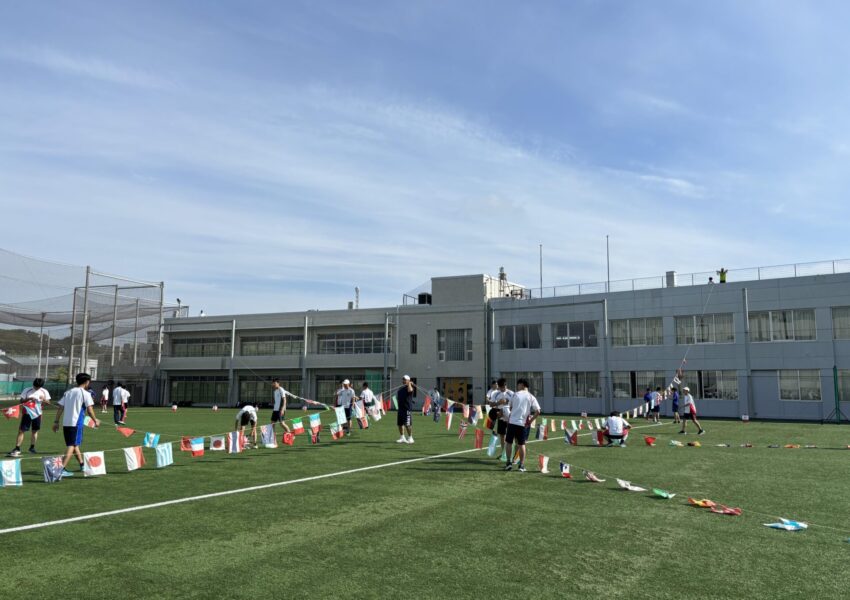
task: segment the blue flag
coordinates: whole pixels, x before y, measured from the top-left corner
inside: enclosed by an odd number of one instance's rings
[[[44,457],[42,460],[44,479],[46,483],[52,483],[61,480],[63,469],[63,456],[55,456],[53,457]]]
[[[14,460],[6,460],[0,461],[0,487],[21,486],[22,484],[21,467],[21,459],[16,459]]]
[[[173,454],[172,443],[164,443],[156,446],[156,468],[163,468],[169,465],[173,464]]]
[[[151,448],[156,448],[159,442],[160,434],[153,433],[145,433],[144,438],[142,444],[144,447]]]

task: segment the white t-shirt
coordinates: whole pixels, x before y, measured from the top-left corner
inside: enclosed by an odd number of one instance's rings
[[[540,407],[538,401],[531,393],[526,390],[514,392],[510,400],[509,406],[510,410],[509,424],[521,426],[525,427],[527,419],[533,411],[540,411]]]
[[[257,421],[257,415],[256,408],[251,405],[246,405],[237,413],[236,417],[236,421],[240,421],[244,414],[248,414],[251,422],[256,423]]]
[[[64,408],[62,425],[68,427],[75,427],[78,423],[87,407],[93,406],[93,402],[91,396],[87,391],[79,387],[75,387],[65,392],[62,398],[57,404]]]
[[[610,435],[615,436],[623,435],[626,428],[631,426],[624,418],[617,416],[609,416],[606,420],[606,427]]]
[[[104,388],[102,392],[102,398],[103,402],[108,402],[109,398],[109,392],[108,388]]]
[[[499,389],[489,389],[486,393],[486,399],[488,404],[492,402],[492,398],[495,394],[499,393]]]
[[[508,389],[503,392],[497,389],[490,397],[490,401],[492,405],[494,405],[502,401],[507,401],[507,403],[499,407],[500,413],[500,419],[504,421],[509,421],[511,411],[510,408],[510,401],[514,394],[514,392]]]
[[[375,402],[376,398],[373,392],[368,387],[360,392],[360,397],[364,404],[368,406]]]
[[[337,392],[337,406],[348,407],[352,402],[355,395],[353,388],[340,388]]]
[[[117,387],[113,391],[112,398],[113,396],[113,405],[118,406],[127,403],[131,395],[126,389]]]
[[[41,402],[52,399],[46,389],[42,388],[36,389],[30,386],[21,393],[20,399],[25,402],[34,402],[34,406],[31,408],[36,415],[35,418],[42,415],[42,409]]]
[[[692,395],[689,393],[685,395],[683,400],[684,404],[684,410],[687,415],[691,412],[691,406],[695,407],[695,403]]]
[[[273,390],[273,396],[274,400],[273,409],[275,411],[280,411],[284,399],[286,395],[289,395],[289,392],[282,387]]]

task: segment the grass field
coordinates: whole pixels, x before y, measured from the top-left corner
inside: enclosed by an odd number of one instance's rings
[[[680,437],[670,423],[635,431],[628,448],[596,448],[583,436],[578,447],[566,447],[560,436],[530,445],[529,473],[502,472],[498,462],[477,451],[44,528],[0,535],[0,597],[145,598],[279,597],[410,598],[602,597],[613,598],[848,598],[850,589],[844,570],[850,553],[850,516],[848,471],[850,427],[707,421],[701,448],[667,446],[672,437],[692,442],[697,436]],[[209,452],[199,459],[175,451],[175,466],[156,471],[153,450],[146,450],[147,468],[127,474],[122,452],[106,453],[108,476],[44,484],[39,460],[23,460],[24,487],[0,489],[0,529],[472,449],[472,433],[463,441],[426,418],[415,418],[415,445],[398,445],[393,415],[345,440],[310,446],[308,436],[299,436],[294,447],[252,450],[236,456]],[[96,450],[139,445],[144,430],[170,437],[227,432],[232,426],[233,411],[134,409],[127,422],[140,433],[126,440],[109,425],[87,432],[83,449]],[[741,517],[719,516],[685,505],[688,494],[744,508]],[[613,477],[679,493],[672,501],[617,489]],[[762,527],[779,515],[812,523],[807,531],[792,533]],[[43,431],[39,451],[58,454],[62,435]],[[2,420],[0,440],[11,449],[17,422]],[[582,467],[610,478],[597,485],[581,480]],[[576,480],[565,480],[557,473],[559,460],[571,462]],[[549,476],[538,473],[536,456],[542,452],[551,457]],[[770,449],[772,443],[817,444],[817,449]],[[659,437],[656,448],[643,445],[642,432]]]

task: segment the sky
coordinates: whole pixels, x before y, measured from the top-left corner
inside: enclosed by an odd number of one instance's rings
[[[0,212],[6,250],[166,284],[167,296],[210,314],[341,308],[361,289],[361,306],[392,306],[434,276],[505,271],[512,282],[538,286],[538,244],[544,244],[543,286],[606,280],[605,235],[610,236],[612,279],[844,258],[850,175],[850,37],[850,3],[827,1],[531,1],[195,1],[97,2],[0,2]]]

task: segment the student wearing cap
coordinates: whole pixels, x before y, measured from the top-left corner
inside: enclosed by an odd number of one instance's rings
[[[346,418],[346,423],[341,424],[346,431],[347,436],[351,436],[351,405],[355,397],[355,393],[350,384],[350,380],[346,379],[342,382],[342,387],[336,393],[336,407],[344,407]]]
[[[398,406],[397,425],[401,436],[396,443],[401,443],[414,444],[414,439],[412,433],[412,409],[414,389],[411,379],[408,375],[404,375],[403,380],[403,384],[396,394]]]
[[[684,387],[683,391],[685,395],[683,401],[685,414],[682,423],[682,428],[679,434],[686,434],[685,430],[688,419],[690,419],[698,428],[698,435],[703,435],[705,432],[697,418],[697,412],[694,400],[690,392],[689,387]]]
[[[24,409],[21,419],[15,447],[7,456],[14,457],[21,457],[21,446],[26,432],[31,430],[31,443],[28,452],[36,454],[35,447],[41,427],[42,417],[42,403],[50,404],[50,395],[44,387],[44,381],[40,378],[35,378],[31,387],[24,389],[20,396],[20,403]]]
[[[240,438],[244,437],[244,431],[246,426],[250,424],[251,426],[251,436],[254,448],[257,446],[257,429],[258,417],[256,409],[252,404],[246,403],[237,414],[235,420],[235,429],[240,433]]]

